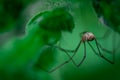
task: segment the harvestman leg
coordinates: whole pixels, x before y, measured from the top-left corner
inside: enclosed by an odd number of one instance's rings
[[[83,63],[86,57],[86,47],[85,42],[83,42],[84,46],[84,55],[81,61],[80,62],[77,66],[78,67]]]
[[[67,51],[64,50],[64,51],[67,55],[69,58],[70,59],[64,62],[58,66],[47,72],[51,72],[49,73],[53,72],[64,65],[68,63],[72,60],[73,63],[75,63],[71,56],[69,55]],[[62,49],[62,51],[63,51],[63,50]]]
[[[82,41],[79,42],[78,46],[76,48],[75,50],[67,50],[60,47],[59,46],[54,46],[55,48],[57,48],[61,50],[67,54],[68,57],[69,57],[69,60],[68,60],[62,63],[63,63],[51,70],[50,71],[46,71],[51,73],[51,72],[53,72],[64,65],[65,64],[69,63],[71,60],[75,66],[79,66],[75,63],[75,61],[72,59],[74,57],[80,46]],[[72,55],[72,57],[68,54],[68,52],[72,52],[72,53],[75,53]],[[82,64],[83,60],[81,61]],[[85,43],[84,43],[85,46]],[[49,45],[50,46],[50,45]],[[85,48],[86,49],[86,48]],[[86,50],[85,50],[86,51]],[[84,59],[84,58],[83,58]]]
[[[97,42],[100,48],[104,51],[111,54],[112,52],[113,56],[113,64],[115,61],[115,56],[116,50],[119,50],[117,49],[116,49],[114,41],[115,43],[116,41],[117,40],[113,37],[116,37],[116,35],[114,31],[112,38],[113,38],[113,44],[112,42],[113,46],[113,52],[109,51],[104,48]],[[96,38],[99,39],[103,39],[109,37],[111,32],[108,30],[107,30],[103,36],[102,38]],[[118,44],[118,46],[119,46],[119,45]],[[117,48],[118,48],[118,47],[117,46]]]
[[[103,48],[102,47],[97,41],[95,38],[95,42],[99,53],[97,53],[90,43],[88,42],[90,41],[87,41],[89,45],[92,49],[94,53],[99,54],[99,56],[108,62],[112,64],[114,64],[114,57],[113,55],[113,60],[112,61],[106,58],[101,52],[99,48],[100,48],[104,51],[112,53],[112,52],[109,51]]]
[[[73,58],[78,50],[82,42],[82,40],[81,40],[78,45],[74,51],[74,55],[73,53],[72,57],[68,54],[66,55],[68,55],[70,59],[72,59],[73,64],[77,67],[79,67],[84,61],[86,57],[86,47],[85,42],[83,42],[84,46],[84,55],[82,59],[79,63],[80,64],[76,64],[74,60],[73,59]]]
[[[102,49],[102,47],[100,47],[100,44],[98,48],[98,43],[96,39],[95,38],[96,45],[98,49],[100,56],[107,61],[112,64],[114,64],[115,60],[114,61],[115,57],[113,52],[113,60],[112,61],[108,59],[103,55],[101,53],[99,47]],[[105,48],[104,51],[106,51]],[[107,51],[108,51],[108,50],[107,49]]]
[[[79,63],[80,64],[76,64],[74,60],[73,59],[73,58],[78,50],[82,42],[82,40],[81,40],[78,45],[74,52],[74,53],[71,58],[69,54],[68,55],[70,59],[72,59],[73,64],[77,67],[79,67],[84,61],[86,57],[86,47],[85,42],[83,42],[84,46],[84,55],[82,59]]]

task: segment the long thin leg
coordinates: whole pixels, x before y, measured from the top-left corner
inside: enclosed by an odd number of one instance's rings
[[[82,42],[82,40],[81,40],[75,49],[76,50],[70,50],[64,49],[60,47],[58,47],[60,50],[69,52],[73,52],[74,53],[73,57],[75,55],[79,48]]]
[[[85,42],[83,42],[84,44],[84,55],[82,59],[78,65],[76,66],[78,67],[83,63],[86,57],[86,46]]]
[[[78,67],[79,65],[78,66],[72,58],[75,56],[72,56],[72,57],[67,53],[68,52],[64,50],[64,52],[68,55],[69,59],[69,60],[66,61],[53,69],[49,71],[50,73],[53,72],[64,65],[68,63],[72,60],[73,64]],[[81,63],[81,65],[83,61],[82,59]]]
[[[102,49],[101,50],[113,55],[113,64],[115,61],[115,54],[117,49],[116,49],[115,45],[116,39],[114,37],[116,37],[116,34],[114,32],[112,37],[113,37],[113,44],[112,42],[113,46],[113,50],[111,51],[107,50],[104,48],[97,42],[98,46]]]
[[[108,59],[102,54],[101,54],[100,50],[98,46],[99,46],[97,40],[95,38],[95,42],[98,50],[101,57],[102,58],[112,64],[114,64],[114,57],[113,55],[113,60],[112,61]],[[101,48],[101,47],[100,46],[100,48]]]
[[[66,61],[53,69],[49,71],[50,73],[53,72],[64,65],[65,64],[69,63],[71,60],[72,59],[70,59]]]
[[[48,45],[46,46],[55,47],[61,50],[61,51],[72,52],[70,53],[76,53],[78,50],[82,42],[82,39],[74,50],[70,50],[62,48],[60,46]],[[76,54],[72,55],[74,56]]]
[[[114,52],[114,50],[112,51],[107,50],[104,48],[98,43],[97,43],[100,48],[104,51],[110,54],[113,54]]]
[[[82,41],[81,39],[78,45],[74,51],[74,55],[73,53],[72,58],[74,57],[80,46],[82,42]]]
[[[113,58],[113,61],[110,60],[106,58],[104,55],[101,54],[99,47],[102,48],[103,48],[98,45],[98,43],[97,40],[95,39],[95,42],[99,53],[96,52],[95,49],[92,46],[88,41],[88,44],[90,45],[91,48],[91,47],[94,53],[99,54],[98,56],[99,56],[105,60],[112,64],[114,63],[114,58]],[[107,50],[104,50],[108,52]],[[98,46],[99,46],[99,47]],[[114,57],[114,56],[113,56]]]
[[[58,66],[47,72],[51,72],[49,73],[53,72],[59,68],[63,66],[63,65],[69,63],[72,59],[73,64],[76,66],[80,66],[78,65],[77,65],[73,59],[72,58],[74,57],[80,46],[82,41],[81,40],[75,50],[67,50],[62,48],[58,46],[53,46],[53,47],[57,48],[66,53],[69,58],[70,59],[64,62]],[[72,57],[67,53],[70,52],[74,53],[72,56]],[[86,47],[85,47],[85,51],[86,51]],[[84,47],[85,45],[85,44],[84,42]],[[50,46],[52,45],[47,45]],[[87,52],[85,52],[85,53],[86,53]],[[83,60],[82,61],[83,63]]]
[[[65,53],[69,56],[69,60],[67,60],[58,66],[50,70],[45,70],[47,69],[41,68],[41,69],[47,72],[51,73],[55,71],[59,68],[60,68],[64,65],[68,63],[72,60],[72,61],[74,64],[75,65],[76,65],[74,61],[71,57],[66,51]]]
[[[68,52],[73,53],[76,51],[74,50],[65,49],[59,46],[52,46],[59,49],[64,52]]]
[[[82,40],[81,40],[75,50],[67,50],[60,47],[58,47],[58,48],[66,53],[72,61],[75,66],[78,67],[77,62],[76,64],[74,60],[73,59],[73,58],[76,54],[82,42]],[[66,52],[73,52],[73,55],[71,56]],[[84,45],[85,46],[85,42]],[[85,47],[85,48],[86,48],[87,47]]]
[[[70,56],[67,52],[67,51],[71,51],[69,50],[65,51],[67,50],[61,48],[59,47],[61,50],[65,52],[66,51],[66,53],[72,61],[75,66],[79,67],[84,61],[86,57],[86,46],[85,42],[83,42],[84,44],[84,54],[83,58],[80,62],[79,64],[76,64],[74,60],[73,59],[73,58],[78,50],[82,42],[82,40],[81,40],[78,45],[74,51],[74,53],[71,58]]]
[[[98,57],[99,55],[95,50],[91,44],[90,44],[88,40],[87,42],[93,51]]]
[[[61,50],[62,49],[62,51],[66,53],[66,54],[69,58],[70,59],[66,61],[72,60],[73,63],[76,67],[77,65],[73,59],[74,56],[71,57],[68,53],[70,50],[66,50],[62,48],[60,47],[58,47],[54,46],[57,48]]]

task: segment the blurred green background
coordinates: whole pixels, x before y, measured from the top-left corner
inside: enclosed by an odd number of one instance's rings
[[[119,46],[120,42],[120,30],[119,26],[120,18],[119,12],[120,6],[119,7],[120,1],[118,0],[13,0],[1,0],[0,3],[0,80],[89,80],[120,80],[120,53],[119,55],[120,50]],[[40,35],[32,34],[35,32],[28,34],[30,33],[26,34],[29,35],[26,39],[20,38],[25,36],[26,38],[25,28],[28,21],[35,15],[39,12],[42,12],[52,10],[56,8],[61,8],[59,7],[63,7],[72,15],[74,22],[75,26],[72,32],[62,31],[62,34],[59,41],[58,40],[58,45],[66,49],[75,49],[79,42],[81,38],[79,34],[84,31],[88,31],[93,32],[97,39],[100,44],[106,49],[112,51],[114,48],[116,52],[115,51],[116,59],[115,64],[111,64],[106,61],[103,59],[95,55],[91,48],[86,43],[87,47],[86,51],[87,55],[86,59],[83,63],[79,68],[75,67],[71,62],[63,66],[52,73],[48,73],[41,69],[44,68],[48,70],[49,70],[60,64],[65,61],[68,60],[68,56],[63,52],[59,50],[54,50],[54,48],[48,48],[50,47],[44,49],[43,39],[37,39],[37,37],[42,36],[41,32],[37,34],[39,34]],[[82,59],[84,53],[83,50],[83,46],[82,44],[76,55],[74,59],[78,64],[81,59]],[[102,51],[102,53],[110,59],[111,59],[112,56]],[[106,34],[107,30],[109,34],[107,34],[106,38],[99,39],[102,37]],[[94,42],[91,42],[94,48],[97,49]],[[37,43],[33,43],[31,42],[35,39]],[[20,44],[20,47],[15,46]],[[48,35],[52,37],[49,33]],[[25,46],[21,45],[24,44]],[[35,50],[40,50],[38,51]]]

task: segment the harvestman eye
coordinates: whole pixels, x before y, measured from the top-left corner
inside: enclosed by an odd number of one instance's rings
[[[115,55],[113,51],[106,50],[106,49],[101,46],[98,42],[96,38],[92,32],[84,32],[80,33],[81,35],[81,39],[79,43],[75,49],[76,50],[67,50],[62,48],[58,46],[51,46],[56,48],[57,48],[66,53],[66,54],[69,58],[69,60],[68,60],[56,67],[49,71],[47,72],[52,72],[63,66],[65,64],[69,63],[71,60],[76,67],[80,67],[80,66],[84,61],[86,57],[86,43],[88,43],[88,44],[96,55],[100,57],[105,60],[111,64],[114,64],[115,60]],[[78,50],[81,44],[82,42],[84,45],[84,55],[81,61],[77,64],[75,62],[73,59],[73,58]],[[100,50],[100,48],[103,52],[104,50],[107,54],[108,53],[112,54],[113,57],[112,60],[110,60],[103,55]],[[92,45],[90,43],[91,41],[95,41],[95,42],[98,52],[96,52],[96,51]],[[71,53],[70,52],[74,54],[71,56],[67,53]],[[48,45],[50,46],[52,45]]]

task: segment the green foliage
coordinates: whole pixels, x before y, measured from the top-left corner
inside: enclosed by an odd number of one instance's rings
[[[14,27],[14,29],[19,27],[16,27],[17,20],[19,19],[21,14],[24,9],[29,3],[29,2],[33,0],[26,1],[22,0],[13,0],[15,1],[9,0],[0,0],[0,33],[1,33],[12,30]]]
[[[4,45],[0,50],[1,54],[0,63],[0,69],[7,70],[5,69],[15,68],[13,69],[18,70],[26,67],[26,64],[32,64],[32,66],[37,67],[39,70],[42,66],[43,68],[45,67],[46,69],[49,68],[50,64],[53,63],[55,55],[55,50],[52,50],[52,47],[48,48],[45,48],[45,50],[42,50],[42,47],[43,49],[45,45],[54,45],[60,40],[62,31],[64,31],[71,32],[74,27],[74,24],[72,16],[66,11],[65,10],[61,8],[62,9],[58,8],[60,9],[55,9],[51,11],[47,11],[40,13],[36,15],[30,20],[26,26],[26,35],[19,39],[15,37],[10,40],[5,44]],[[51,60],[48,60],[49,57]],[[39,57],[36,57],[37,56]],[[50,57],[51,55],[51,58]],[[35,61],[36,60],[38,61]]]
[[[101,17],[102,16],[106,22],[108,26],[115,30],[116,31],[120,33],[120,4],[119,6],[120,0],[101,0],[97,1],[99,0],[95,0],[93,1],[94,7],[94,8],[98,16]]]
[[[50,68],[52,68],[52,65],[53,67],[55,60],[56,62],[56,58],[54,58],[58,55],[55,53],[57,53],[55,48],[48,46],[44,46],[40,52],[40,57],[38,59],[34,64],[33,68],[37,70],[43,69],[41,70],[46,71],[50,71]],[[51,65],[51,63],[52,63],[52,64]]]
[[[39,32],[42,37],[43,41],[45,41],[45,44],[50,44],[52,43],[47,43],[51,40],[48,39],[54,38],[53,39],[55,42],[52,42],[53,45],[53,43],[55,44],[57,40],[58,41],[60,39],[61,35],[61,31],[66,31],[71,32],[74,27],[74,24],[73,19],[71,15],[71,14],[68,13],[65,9],[61,8],[57,8],[57,9],[52,10],[54,11],[47,11],[40,13],[36,14],[28,23],[27,25],[26,32],[30,33],[28,32],[32,33],[31,30],[35,29],[36,27],[38,31],[37,35],[39,35]]]
[[[52,31],[57,32],[55,31],[59,32],[63,30],[63,31],[67,31],[71,32],[74,27],[73,19],[71,15],[63,8],[58,8],[52,11],[48,11],[40,13],[34,16],[34,17],[28,24],[28,26],[32,24],[39,24],[40,27],[44,29],[50,31]]]
[[[44,21],[43,19],[39,25],[43,28],[47,30],[59,31],[64,30],[62,31],[67,31],[72,32],[72,31],[74,27],[73,19],[71,15],[66,11],[65,12],[64,8],[58,8],[60,9],[55,9],[55,10],[47,14],[48,13],[44,14]],[[46,23],[47,21],[47,25]]]
[[[23,8],[23,4],[22,1],[17,0],[13,1],[9,0],[1,0],[0,3],[1,1],[0,6],[0,26],[1,24],[0,28],[0,32],[8,31],[9,30],[13,27],[15,26],[13,25],[15,20],[17,20],[19,16],[19,15]]]

